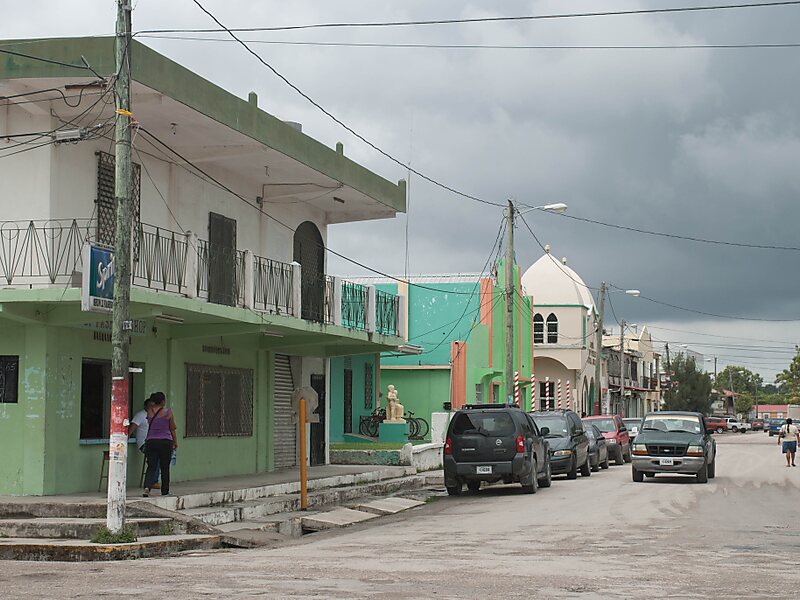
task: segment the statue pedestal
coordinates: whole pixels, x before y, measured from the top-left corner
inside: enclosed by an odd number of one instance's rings
[[[408,442],[408,435],[409,427],[407,422],[387,422],[385,421],[380,423],[379,428],[379,442],[397,442],[404,443]]]

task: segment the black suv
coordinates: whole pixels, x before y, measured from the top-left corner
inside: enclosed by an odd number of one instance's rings
[[[576,479],[579,468],[582,476],[590,476],[591,470],[589,447],[589,441],[580,418],[574,411],[566,410],[555,410],[532,413],[532,418],[549,443],[552,474],[566,474],[568,479]]]
[[[502,404],[466,405],[454,414],[448,428],[444,450],[444,480],[449,495],[459,495],[465,482],[470,491],[478,491],[482,482],[521,483],[524,493],[536,493],[538,486],[549,487],[551,482],[550,461],[547,444],[533,420],[524,412],[515,406]]]

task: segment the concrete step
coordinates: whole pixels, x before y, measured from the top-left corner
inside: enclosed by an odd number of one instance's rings
[[[106,525],[106,518],[94,518],[46,517],[44,518],[18,519],[0,519],[0,537],[9,538],[39,538],[88,540],[101,527]],[[135,518],[126,521],[133,529],[137,536],[154,536],[176,532],[181,527],[168,518]]]
[[[347,508],[339,508],[334,510],[303,517],[300,520],[303,529],[309,531],[320,531],[337,528],[346,527],[358,523],[377,518],[380,515]]]
[[[65,561],[69,562],[88,561],[106,561],[174,555],[180,552],[192,550],[205,550],[219,548],[222,543],[219,535],[201,535],[186,534],[174,536],[145,536],[133,543],[117,544],[95,544],[85,541],[61,539],[0,538],[0,559],[36,561]]]
[[[267,516],[296,511],[300,508],[299,494],[293,494],[219,506],[191,508],[178,511],[183,515],[197,519],[216,527],[228,523],[246,521],[257,521]],[[354,486],[324,489],[308,493],[309,508],[340,504],[365,497],[391,494],[404,489],[418,489],[424,485],[424,476],[414,475]]]
[[[299,480],[284,483],[245,488],[162,497],[157,495],[146,500],[167,510],[182,510],[201,507],[226,505],[266,498],[296,494],[300,491]],[[412,467],[386,467],[360,473],[345,474],[308,480],[308,491],[316,491],[325,489],[359,485],[387,480],[405,476],[414,475],[417,471]]]
[[[387,498],[378,499],[356,505],[355,509],[363,512],[367,512],[378,515],[387,515],[394,514],[420,506],[424,505],[424,502],[406,498],[398,497],[391,497]]]

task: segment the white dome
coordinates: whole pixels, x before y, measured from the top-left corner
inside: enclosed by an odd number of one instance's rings
[[[521,282],[526,295],[533,297],[534,305],[576,304],[584,306],[591,310],[595,306],[591,293],[579,275],[568,266],[547,252],[541,257],[522,275]]]

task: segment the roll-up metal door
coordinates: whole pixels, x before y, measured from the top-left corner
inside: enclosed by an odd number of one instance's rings
[[[276,354],[274,369],[275,378],[274,387],[274,464],[275,468],[297,466],[297,454],[296,450],[297,438],[296,426],[292,422],[292,413],[291,398],[294,386],[290,365],[289,355]]]

